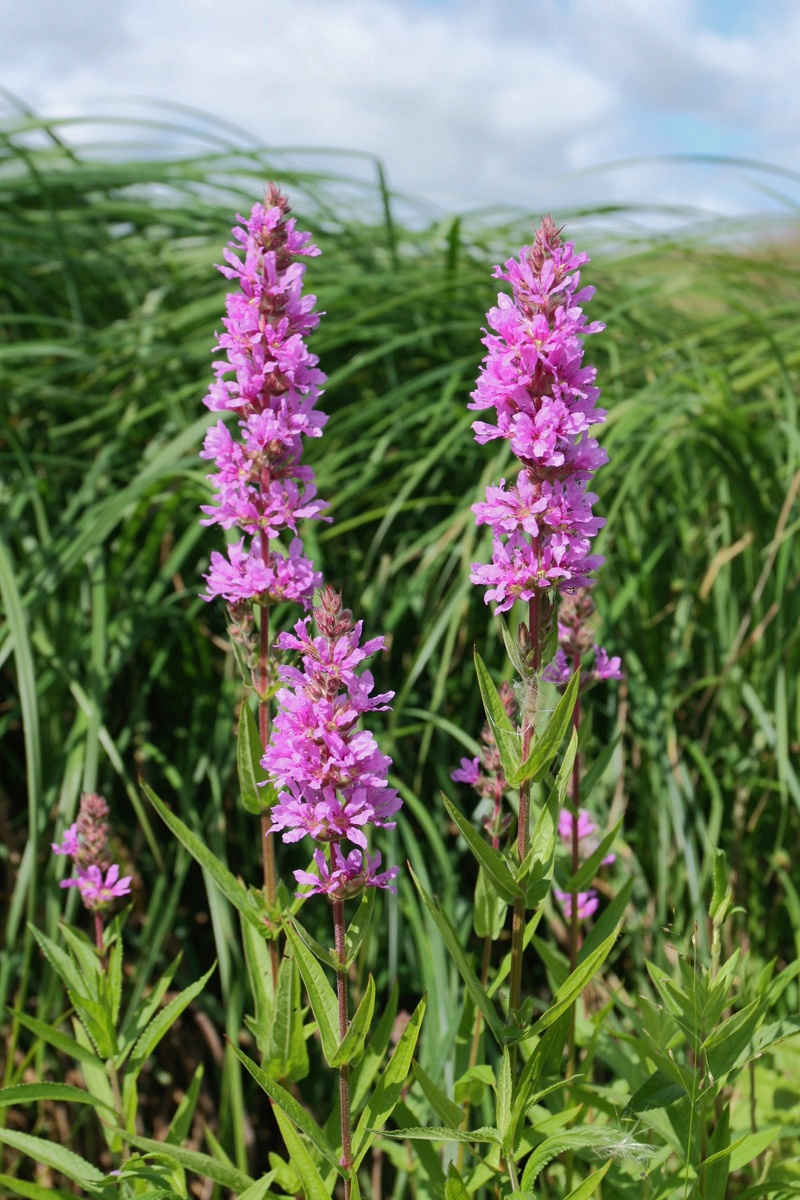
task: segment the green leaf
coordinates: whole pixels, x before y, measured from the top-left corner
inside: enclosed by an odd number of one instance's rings
[[[732,890],[730,886],[726,853],[719,849],[715,849],[713,859],[713,892],[709,910],[709,915],[714,926],[719,926],[723,923],[732,903]]]
[[[0,1128],[0,1144],[6,1144],[34,1159],[34,1161],[59,1172],[75,1182],[86,1186],[106,1183],[106,1176],[95,1167],[77,1154],[56,1142],[20,1132]]]
[[[189,1087],[180,1102],[170,1123],[166,1139],[166,1144],[182,1144],[189,1135],[195,1110],[199,1096],[204,1072],[203,1064],[201,1062],[196,1069]]]
[[[520,678],[524,679],[529,672],[524,656],[518,642],[514,639],[509,630],[506,622],[501,614],[496,614],[496,619],[499,623],[506,651],[511,662]]]
[[[460,1125],[464,1115],[462,1109],[439,1088],[415,1060],[412,1065],[414,1075],[425,1097],[435,1112],[446,1125],[456,1127]]]
[[[211,1156],[177,1145],[139,1136],[116,1127],[113,1132],[117,1134],[127,1143],[148,1154],[156,1155],[165,1162],[172,1162],[185,1169],[234,1190],[238,1193],[251,1186],[254,1182],[251,1177],[238,1169]]]
[[[307,1200],[330,1200],[331,1195],[309,1153],[295,1131],[294,1127],[278,1106],[273,1110],[292,1163],[298,1175]]]
[[[544,1033],[538,1040],[522,1070],[517,1084],[512,1113],[512,1138],[515,1150],[522,1118],[531,1100],[531,1096],[543,1075],[553,1072],[559,1072],[570,1020],[570,1014],[567,1010]]]
[[[519,769],[521,736],[510,720],[489,672],[481,657],[476,650],[474,656],[479,687],[487,720],[498,750],[506,779],[511,783],[511,776]]]
[[[278,1083],[272,1079],[233,1043],[229,1043],[235,1054],[272,1102],[280,1108],[309,1139],[323,1157],[343,1178],[347,1178],[347,1171],[340,1165],[339,1156],[324,1132],[307,1111],[291,1094]]]
[[[285,955],[280,966],[272,1020],[268,1032],[264,1068],[273,1079],[299,1080],[308,1076],[309,1062],[303,1025],[303,1011],[300,1001],[300,988],[298,968],[295,959]]]
[[[41,951],[68,991],[80,996],[83,990],[83,981],[73,961],[66,952],[34,925],[29,923],[28,927],[35,938]]]
[[[313,1013],[319,1029],[323,1052],[329,1067],[339,1048],[338,1026],[338,1000],[315,957],[307,948],[292,924],[287,924],[285,928],[287,939],[296,960],[306,988]]]
[[[90,1049],[83,1046],[73,1038],[61,1032],[51,1025],[45,1023],[36,1018],[24,1013],[7,1009],[10,1015],[14,1016],[20,1024],[34,1034],[40,1039],[78,1061],[92,1064],[101,1069],[105,1069],[102,1060]]]
[[[426,1001],[423,997],[411,1017],[397,1044],[396,1048],[363,1112],[353,1135],[353,1151],[354,1167],[358,1167],[374,1139],[375,1131],[380,1129],[393,1111],[400,1097],[408,1075],[426,1006]]]
[[[108,954],[108,966],[103,980],[103,984],[107,1003],[109,1008],[112,1025],[116,1026],[119,1019],[122,995],[122,972],[124,951],[121,939],[118,939],[111,947]]]
[[[383,1131],[382,1136],[388,1138],[399,1140],[442,1141],[456,1141],[464,1144],[477,1143],[491,1144],[499,1146],[501,1142],[497,1129],[485,1127],[479,1129],[464,1131],[460,1129],[448,1127],[424,1126],[414,1126],[391,1131]]]
[[[201,838],[186,826],[182,820],[173,813],[146,783],[142,782],[142,789],[165,823],[198,863],[204,867],[222,894],[251,924],[263,934],[265,930],[263,915],[254,897],[245,887],[212,852]]]
[[[497,892],[508,904],[512,904],[523,895],[522,891],[504,861],[499,851],[492,848],[442,792],[442,799],[446,809],[467,843],[472,854],[491,880]]]
[[[687,1094],[685,1088],[660,1071],[655,1071],[634,1093],[629,1100],[625,1108],[626,1113],[630,1112],[635,1114],[657,1108],[665,1108]]]
[[[576,873],[569,878],[563,890],[570,893],[576,893],[584,890],[593,880],[603,860],[611,848],[623,823],[624,818],[620,818],[616,825],[607,833],[594,851],[584,862]]]
[[[301,923],[295,916],[290,916],[293,928],[307,948],[323,965],[345,973],[347,968],[340,962],[333,949],[324,947]]]
[[[353,1112],[358,1112],[377,1073],[391,1038],[396,1018],[399,996],[398,981],[394,981],[386,1007],[372,1034],[361,1059],[353,1071],[351,1078],[351,1107]]]
[[[705,1053],[710,1071],[715,1081],[733,1068],[742,1052],[746,1049],[763,1019],[767,1010],[767,1002],[765,998],[757,998],[739,1012],[734,1014],[718,1025],[706,1039],[702,1047]]]
[[[480,866],[476,882],[473,917],[473,926],[477,936],[483,938],[489,937],[493,941],[497,940],[505,925],[508,908],[506,901],[493,889],[485,871]]]
[[[530,849],[517,873],[517,879],[525,882],[526,908],[535,908],[549,891],[555,862],[555,850],[557,841],[559,815],[570,780],[577,747],[577,736],[574,729],[568,748],[547,800],[541,809],[532,833]]]
[[[618,936],[618,930],[616,930],[572,972],[556,993],[552,1003],[531,1028],[530,1034],[537,1034],[545,1030],[567,1010],[583,990],[586,985],[597,972],[608,955]]]
[[[496,1123],[501,1142],[505,1150],[510,1150],[510,1143],[509,1136],[511,1131],[512,1117],[513,1086],[509,1052],[508,1048],[504,1046],[497,1078],[496,1101]]]
[[[703,1182],[703,1200],[725,1200],[730,1169],[730,1131],[729,1127],[730,1109],[727,1105],[719,1118],[708,1147],[708,1154],[701,1167]]]
[[[409,865],[409,870],[417,888],[421,895],[425,904],[442,936],[446,946],[458,969],[474,1001],[482,1013],[498,1044],[502,1045],[503,1024],[490,999],[467,960],[455,931],[447,916],[436,902],[430,898]]]
[[[562,741],[572,721],[574,707],[577,700],[580,681],[580,673],[578,669],[573,675],[542,734],[535,737],[527,758],[516,771],[506,772],[506,779],[510,786],[517,787],[527,780],[538,781],[544,777],[559,749]]]
[[[216,968],[215,963],[206,974],[175,997],[154,1017],[142,1033],[134,1046],[125,1075],[126,1083],[135,1078],[160,1041],[195,997],[200,994]]]
[[[620,736],[618,733],[610,743],[602,747],[594,761],[581,777],[580,790],[582,804],[586,801],[605,772],[620,741]]]
[[[461,1176],[455,1166],[451,1163],[448,1168],[448,1174],[445,1183],[445,1200],[470,1200],[470,1194],[467,1189]]]
[[[456,1103],[462,1104],[468,1101],[472,1106],[480,1104],[487,1087],[494,1087],[496,1083],[494,1072],[488,1064],[478,1064],[466,1070],[454,1083],[454,1095]]]
[[[542,1169],[555,1158],[566,1151],[585,1149],[612,1153],[623,1148],[629,1140],[625,1134],[610,1127],[588,1127],[563,1130],[547,1138],[534,1149],[528,1159],[520,1182],[522,1191],[526,1191],[531,1188]]]
[[[273,1200],[277,1200],[277,1194],[271,1191],[270,1187],[275,1178],[275,1171],[270,1171],[248,1188],[238,1194],[238,1200]]]
[[[101,969],[100,960],[94,944],[89,941],[85,934],[74,929],[65,922],[59,924],[60,932],[71,951],[80,971],[83,986],[79,990],[87,991],[89,996],[96,1001],[100,1001],[100,991]]]
[[[50,1186],[45,1187],[41,1185],[11,1177],[0,1173],[0,1186],[6,1191],[8,1196],[18,1196],[26,1200],[75,1200],[74,1193],[68,1193]]]
[[[346,952],[344,968],[346,971],[356,958],[368,930],[374,909],[376,888],[366,888],[353,918],[349,925],[345,935],[345,944]]]
[[[245,810],[254,815],[260,815],[269,809],[274,801],[274,789],[258,786],[267,780],[267,775],[261,763],[264,751],[255,717],[247,702],[241,704],[237,741],[237,762],[241,797]]]
[[[600,1168],[592,1173],[581,1183],[568,1194],[565,1200],[587,1200],[594,1193],[612,1164],[612,1159],[610,1159]]]
[[[266,1055],[272,1031],[275,994],[270,953],[267,941],[246,919],[240,916],[240,923],[246,968],[255,1010],[255,1019],[245,1018],[248,1026],[255,1035],[261,1055]]]
[[[375,986],[373,977],[370,973],[364,995],[356,1012],[351,1020],[347,1031],[329,1065],[333,1068],[352,1063],[363,1051],[365,1040],[370,1027],[374,1010],[375,998]]]
[[[0,1089],[0,1107],[7,1107],[15,1104],[32,1103],[48,1100],[61,1100],[66,1102],[81,1103],[108,1109],[104,1101],[86,1091],[69,1085],[58,1083],[34,1083],[30,1084],[19,1084]]]

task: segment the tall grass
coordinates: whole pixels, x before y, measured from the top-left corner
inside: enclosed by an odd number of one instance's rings
[[[323,251],[307,275],[327,314],[313,345],[331,379],[323,404],[332,420],[309,454],[335,521],[306,534],[311,553],[372,630],[390,635],[378,685],[399,693],[383,736],[411,815],[396,834],[398,853],[412,853],[422,879],[460,922],[466,913],[459,851],[436,795],[482,723],[472,670],[472,644],[499,666],[498,631],[467,575],[470,562],[489,554],[469,507],[508,464],[474,445],[466,406],[481,357],[480,330],[495,289],[488,270],[528,237],[529,217],[455,218],[409,227],[396,218],[380,172],[372,185],[329,175],[291,172],[267,153],[230,150],[174,161],[98,161],[66,150],[57,129],[28,119],[6,128],[0,141],[0,492],[0,585],[5,619],[0,629],[0,799],[6,904],[0,999],[22,1005],[34,991],[45,1010],[54,995],[33,958],[23,919],[38,913],[52,929],[61,910],[48,843],[74,817],[80,790],[100,790],[111,800],[136,875],[141,987],[161,954],[179,941],[195,976],[212,953],[220,960],[218,1027],[237,1032],[245,1000],[231,909],[174,848],[156,835],[136,783],[142,773],[244,878],[257,879],[260,848],[235,794],[231,715],[241,694],[220,611],[200,601],[201,573],[219,534],[197,526],[197,507],[209,493],[197,453],[209,418],[201,405],[225,284],[215,270],[236,206],[247,210],[271,177],[291,191]],[[622,655],[628,681],[598,701],[596,720],[622,737],[604,786],[614,816],[625,811],[626,859],[645,948],[700,918],[715,843],[727,848],[735,873],[741,935],[762,958],[793,955],[798,896],[789,874],[800,836],[798,668],[800,664],[798,366],[800,362],[800,272],[791,244],[763,234],[731,245],[724,233],[631,238],[626,220],[586,209],[569,223],[597,229],[591,275],[609,330],[591,342],[610,416],[601,434],[611,462],[598,478],[607,562],[598,596],[608,650]],[[430,993],[428,1046],[453,1036],[453,970],[436,949],[410,887],[384,930],[373,931],[367,963],[385,985],[394,974],[424,982]],[[222,1137],[245,1160],[242,1088],[237,1067],[225,1059]],[[203,933],[208,910],[214,946]]]

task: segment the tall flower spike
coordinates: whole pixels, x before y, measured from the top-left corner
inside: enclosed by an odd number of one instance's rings
[[[226,296],[225,332],[217,338],[225,357],[214,362],[215,379],[204,402],[213,412],[230,411],[238,415],[238,431],[222,420],[208,429],[201,456],[213,462],[216,469],[208,476],[215,488],[215,504],[203,506],[204,523],[239,528],[245,536],[227,546],[226,555],[213,551],[204,600],[221,596],[234,608],[245,602],[266,605],[289,599],[309,609],[314,588],[321,585],[321,576],[303,555],[301,540],[294,535],[286,553],[275,540],[286,530],[296,536],[299,520],[320,516],[328,504],[317,498],[312,468],[300,464],[303,437],[319,437],[327,417],[315,408],[325,377],[303,340],[318,324],[314,296],[301,294],[305,267],[300,258],[319,254],[308,233],[297,232],[286,197],[271,183],[263,205],[255,204],[248,219],[240,216],[220,271],[240,287]]]
[[[377,874],[378,861],[341,853],[338,843],[345,840],[366,851],[366,826],[394,827],[393,817],[402,805],[397,792],[386,784],[390,759],[381,753],[371,732],[357,729],[360,717],[367,712],[386,710],[394,693],[372,695],[374,680],[369,670],[358,674],[356,668],[385,643],[381,636],[361,644],[361,622],[354,623],[350,611],[342,609],[341,598],[332,588],[325,588],[314,614],[318,637],[310,636],[307,617],[297,623],[293,634],[283,632],[276,641],[280,648],[299,652],[302,669],[285,665],[278,670],[285,685],[277,694],[279,709],[273,725],[272,737],[262,762],[275,786],[283,789],[271,811],[272,831],[282,831],[283,840],[290,843],[308,835],[318,842],[333,844],[330,865],[322,868],[315,890],[341,896],[352,894],[356,885],[387,887],[396,872]],[[299,873],[299,882],[309,883],[308,873]]]
[[[545,217],[530,246],[493,273],[512,284],[512,295],[501,294],[486,318],[492,331],[483,339],[488,351],[469,408],[481,411],[495,409],[496,425],[479,420],[472,425],[479,443],[499,438],[507,440],[522,467],[516,480],[487,488],[486,500],[474,506],[477,522],[490,525],[493,533],[492,564],[473,564],[472,582],[486,586],[485,601],[496,601],[498,612],[510,609],[516,599],[530,600],[540,591],[585,586],[603,558],[590,553],[591,541],[605,521],[591,513],[596,496],[586,489],[593,474],[608,458],[587,430],[604,420],[606,412],[596,407],[595,367],[583,365],[583,338],[604,328],[601,323],[587,323],[581,304],[591,298],[594,288],[580,288],[580,267],[589,260],[586,254],[575,254],[573,242],[564,242],[550,217]]]
[[[81,798],[78,820],[65,832],[61,843],[51,843],[54,854],[72,857],[77,875],[60,883],[61,888],[77,887],[86,908],[96,913],[100,912],[114,899],[129,894],[131,877],[119,877],[119,865],[112,863],[108,845],[108,806],[103,797],[85,792]]]

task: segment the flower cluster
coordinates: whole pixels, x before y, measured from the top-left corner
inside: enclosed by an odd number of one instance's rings
[[[215,379],[204,402],[213,412],[235,412],[239,418],[236,438],[222,419],[208,429],[201,457],[213,461],[216,469],[208,476],[215,489],[215,504],[203,506],[204,523],[239,528],[245,536],[227,547],[227,556],[213,552],[204,600],[221,595],[231,606],[243,601],[265,605],[288,599],[310,608],[312,592],[322,579],[302,552],[302,542],[295,536],[286,554],[269,542],[287,530],[296,535],[299,520],[319,516],[328,505],[317,497],[312,468],[300,464],[303,437],[318,437],[327,418],[315,408],[325,377],[303,339],[319,323],[314,296],[301,294],[305,265],[297,258],[319,254],[308,233],[297,232],[294,219],[288,219],[288,199],[273,185],[269,186],[264,205],[255,204],[248,220],[240,215],[224,257],[228,265],[218,267],[225,277],[238,282],[240,290],[226,296],[225,332],[218,338],[218,347],[226,356],[214,363]]]
[[[342,608],[341,598],[331,587],[326,587],[313,614],[318,636],[310,636],[307,617],[296,624],[293,632],[279,635],[277,647],[299,652],[302,669],[284,665],[278,672],[286,685],[277,692],[279,709],[262,763],[275,786],[282,790],[271,812],[271,831],[281,831],[284,842],[298,841],[305,835],[330,846],[330,860],[313,884],[313,890],[341,899],[366,886],[389,887],[398,868],[379,875],[380,858],[366,856],[368,825],[394,828],[392,818],[402,805],[397,792],[386,784],[390,759],[381,753],[371,732],[357,728],[363,713],[386,710],[394,693],[372,695],[374,680],[369,670],[356,674],[357,665],[385,644],[382,636],[361,643],[362,622],[354,623],[351,612]],[[345,839],[359,848],[345,855],[338,844]],[[300,882],[309,883],[308,872],[295,873]]]
[[[95,912],[102,911],[113,899],[130,894],[131,876],[119,878],[120,867],[111,861],[108,846],[109,830],[107,820],[109,809],[105,800],[96,794],[84,793],[81,798],[78,820],[65,831],[61,843],[51,843],[54,854],[72,857],[77,873],[75,877],[61,881],[61,888],[77,887],[86,908]]]
[[[554,661],[544,670],[543,677],[550,682],[560,685],[567,685],[576,666],[581,665],[581,688],[585,688],[598,681],[623,678],[620,656],[609,657],[607,651],[595,644],[591,623],[596,608],[588,589],[579,588],[572,594],[566,593],[561,598],[558,615],[558,647]],[[595,655],[592,666],[587,668],[582,661],[591,651]]]
[[[562,242],[560,232],[549,217],[545,217],[531,245],[523,248],[519,260],[511,259],[493,273],[512,284],[512,297],[502,293],[486,317],[492,330],[483,340],[488,350],[469,408],[496,411],[496,425],[479,420],[472,424],[479,444],[498,438],[507,440],[522,466],[516,481],[488,487],[485,501],[474,505],[477,522],[489,525],[493,533],[492,564],[473,564],[472,582],[487,586],[485,601],[495,600],[499,612],[510,609],[516,599],[531,600],[537,591],[585,586],[603,558],[590,553],[591,540],[605,521],[591,513],[596,496],[586,489],[589,480],[608,455],[586,431],[604,420],[606,412],[596,407],[595,367],[583,365],[583,336],[602,330],[602,323],[587,323],[580,304],[591,298],[594,288],[580,288],[580,268],[589,256],[575,253],[573,242]]]
[[[459,768],[451,772],[451,779],[455,782],[463,783],[473,788],[482,800],[491,802],[492,809],[483,821],[483,828],[496,844],[511,822],[510,814],[501,814],[502,798],[508,787],[493,732],[487,721],[484,725],[481,735],[482,750],[480,755],[471,759],[463,757]],[[503,681],[499,690],[499,697],[512,723],[516,717],[517,707],[513,689],[509,683]]]

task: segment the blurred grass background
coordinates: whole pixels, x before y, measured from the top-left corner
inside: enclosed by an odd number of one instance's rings
[[[140,990],[169,949],[183,948],[187,980],[218,957],[219,981],[203,1001],[219,1029],[236,1035],[248,1006],[233,913],[149,814],[135,782],[139,773],[248,881],[259,881],[259,837],[236,797],[234,719],[242,689],[227,646],[223,611],[198,599],[202,572],[221,535],[196,523],[208,490],[198,452],[209,416],[202,405],[226,284],[215,270],[237,209],[247,211],[273,177],[290,193],[301,228],[311,228],[322,250],[306,276],[326,315],[312,345],[330,379],[322,404],[331,421],[307,451],[335,521],[305,531],[310,553],[372,633],[386,632],[390,650],[374,668],[380,686],[398,694],[381,736],[408,805],[384,857],[410,858],[468,937],[470,872],[437,797],[459,757],[473,748],[482,720],[471,661],[474,643],[500,675],[505,659],[489,611],[468,579],[470,562],[488,557],[486,534],[474,527],[470,506],[507,467],[504,451],[474,444],[466,405],[482,358],[481,328],[496,291],[490,266],[518,252],[539,215],[488,213],[437,220],[400,220],[377,163],[374,181],[287,169],[281,156],[222,149],[190,159],[81,156],[66,146],[57,127],[22,119],[6,125],[0,137],[0,840],[4,937],[0,960],[0,999],[52,1009],[57,992],[30,949],[25,917],[53,930],[65,902],[49,844],[74,818],[81,789],[101,791],[111,802],[122,856],[135,873],[135,910],[129,926]],[[606,561],[596,590],[603,644],[623,658],[627,681],[594,697],[594,734],[623,736],[600,793],[602,804],[626,821],[618,878],[634,876],[633,902],[616,969],[635,982],[644,955],[701,921],[714,845],[728,851],[739,905],[735,936],[763,959],[791,960],[800,946],[800,898],[790,870],[800,851],[798,666],[800,478],[797,396],[800,361],[800,279],[797,226],[713,224],[656,234],[630,212],[553,213],[593,256],[583,278],[598,289],[590,312],[608,328],[588,343],[610,415],[599,435],[611,459],[596,479]],[[365,964],[386,985],[398,972],[406,994],[429,990],[428,1045],[453,1036],[454,974],[406,881],[371,933]],[[221,1138],[240,1163],[246,1155],[241,1078],[221,1045],[215,1048],[226,1096],[220,1110]]]

